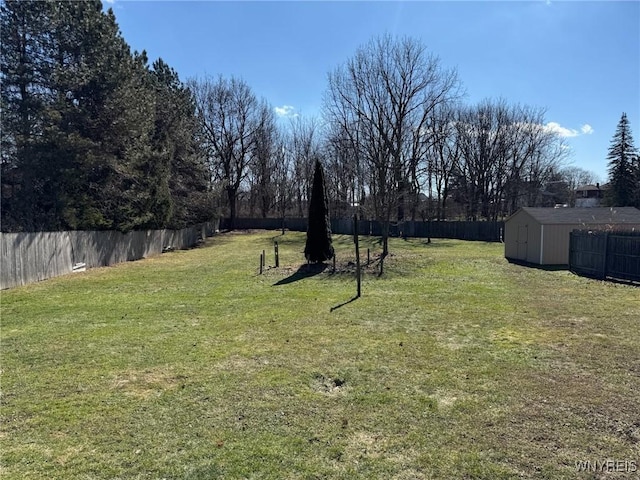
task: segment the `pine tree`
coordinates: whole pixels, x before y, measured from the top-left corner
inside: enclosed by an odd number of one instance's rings
[[[168,220],[171,210],[166,184],[169,172],[154,156],[150,141],[154,131],[154,91],[146,63],[146,54],[133,54],[121,35],[112,10],[105,13],[99,0],[68,2],[16,1],[8,0],[1,6],[2,52],[2,106],[6,113],[3,120],[3,177],[12,181],[9,194],[2,196],[3,229],[20,230],[96,229],[114,228],[125,231],[135,228],[157,227]]]
[[[334,254],[334,250],[332,244],[328,202],[326,195],[323,169],[320,162],[316,161],[311,197],[309,207],[308,227],[306,244],[304,252],[307,260],[313,263],[319,263],[332,258]]]
[[[610,144],[608,156],[609,183],[607,195],[608,201],[611,206],[630,206],[636,204],[638,197],[640,178],[638,171],[637,152],[634,146],[629,122],[625,113],[623,113]]]
[[[155,128],[152,140],[153,155],[164,173],[166,169],[169,177],[162,176],[158,185],[164,197],[168,194],[171,209],[168,222],[165,226],[178,229],[210,220],[213,214],[211,193],[209,189],[209,179],[210,173],[206,164],[204,155],[197,140],[199,124],[196,115],[195,101],[191,92],[180,80],[177,72],[159,58],[153,64],[150,73],[155,92]]]
[[[2,156],[1,166],[2,190],[1,201],[2,227],[4,231],[15,231],[32,230],[38,227],[47,216],[41,209],[39,204],[40,192],[44,184],[38,176],[42,165],[40,161],[41,146],[39,140],[44,133],[43,116],[46,109],[46,97],[42,94],[47,88],[46,78],[47,58],[43,53],[47,44],[40,32],[46,31],[47,18],[51,15],[52,4],[48,2],[32,2],[7,0],[0,5],[0,30],[2,34],[0,53],[2,129],[0,152]]]
[[[640,209],[640,153],[636,155],[634,167],[635,173],[635,199],[634,206]]]

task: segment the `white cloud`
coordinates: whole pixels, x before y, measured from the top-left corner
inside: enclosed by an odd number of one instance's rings
[[[594,129],[588,124],[584,124],[581,128],[581,132],[586,135],[589,135],[593,133],[594,131]]]
[[[115,0],[104,0],[106,4],[107,3],[113,5],[115,2]]]
[[[577,130],[567,128],[562,126],[556,122],[549,122],[544,126],[547,130],[555,133],[562,137],[574,137],[580,134]]]
[[[293,106],[289,105],[284,105],[280,107],[275,107],[275,113],[280,117],[292,117],[294,118],[298,116],[298,113],[295,112],[295,108]]]

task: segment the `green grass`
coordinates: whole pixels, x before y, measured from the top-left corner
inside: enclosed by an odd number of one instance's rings
[[[2,389],[0,449],[2,479],[165,478],[169,479],[258,478],[319,479],[420,479],[601,478],[604,473],[576,473],[575,461],[608,459],[640,463],[640,289],[581,278],[564,271],[550,271],[508,264],[500,244],[454,241],[391,240],[385,275],[379,278],[371,264],[363,280],[363,298],[349,302],[356,290],[350,265],[353,246],[350,236],[335,236],[339,268],[308,276],[295,274],[302,261],[304,234],[264,232],[253,234],[226,234],[211,238],[205,247],[72,275],[2,292]],[[257,275],[259,253],[266,249],[272,265],[272,240],[279,240],[282,267]],[[381,248],[375,239],[362,238],[362,252],[371,247],[373,258]],[[634,478],[638,472],[612,472],[605,478]]]

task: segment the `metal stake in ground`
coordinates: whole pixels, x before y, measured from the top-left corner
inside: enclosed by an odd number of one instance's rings
[[[357,213],[354,216],[354,241],[355,245],[356,265],[356,271],[357,291],[356,298],[359,298],[361,295],[361,285],[360,262],[359,244],[358,223],[358,218]]]
[[[279,266],[279,251],[278,242],[275,242],[274,246],[275,260],[275,267],[278,268]]]

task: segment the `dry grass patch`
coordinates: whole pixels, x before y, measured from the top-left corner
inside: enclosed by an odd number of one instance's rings
[[[111,387],[112,389],[121,393],[142,399],[147,399],[153,396],[157,397],[174,389],[184,387],[187,377],[183,375],[176,375],[169,371],[159,368],[157,369],[149,369],[141,371],[131,370],[119,374],[112,380]]]

